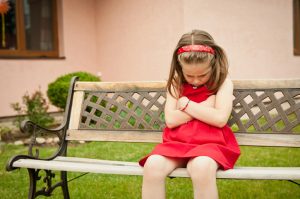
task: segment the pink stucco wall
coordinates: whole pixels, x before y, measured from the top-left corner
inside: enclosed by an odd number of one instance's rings
[[[300,78],[300,56],[293,56],[292,0],[249,0],[245,1],[233,0],[226,1],[218,0],[207,1],[203,0],[89,0],[82,1],[77,0],[60,0],[60,29],[62,54],[67,58],[55,60],[0,60],[0,72],[3,76],[0,80],[1,97],[0,110],[0,116],[15,114],[8,104],[21,100],[21,96],[27,91],[31,92],[37,89],[39,84],[44,92],[48,84],[62,74],[82,70],[96,74],[101,71],[103,81],[165,80],[168,76],[171,55],[176,43],[182,34],[193,29],[202,29],[211,33],[215,39],[227,52],[230,63],[230,74],[233,79],[273,79]]]
[[[208,31],[227,52],[230,63],[230,76],[235,79],[263,79],[300,78],[300,56],[293,56],[292,0],[249,0],[245,1],[235,0],[224,1],[220,0],[207,1],[203,0],[174,0],[166,1],[158,0],[150,1],[128,0],[104,0],[97,2],[97,32],[99,36],[98,41],[99,51],[98,49],[97,63],[102,67],[103,79],[111,81],[134,80],[162,80],[167,79],[172,52],[179,38],[183,33],[196,29],[202,29]]]
[[[104,0],[97,3],[97,17],[98,51],[97,62],[101,68],[102,75],[104,80],[111,81],[142,80],[164,80],[169,70],[170,60],[170,56],[180,35],[182,34],[184,25],[184,2],[180,0],[156,0],[152,1],[126,0]]]
[[[236,0],[224,1],[220,0],[208,1],[185,0],[184,8],[185,12],[185,31],[195,27],[205,29],[213,34],[218,43],[226,49],[230,62],[230,70],[232,78],[239,79],[263,79],[300,78],[300,56],[293,56],[293,13],[292,0],[250,0],[242,1]]]

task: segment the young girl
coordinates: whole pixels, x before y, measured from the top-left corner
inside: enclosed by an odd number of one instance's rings
[[[144,173],[142,189],[142,195],[143,199],[161,199],[165,198],[165,179],[175,168],[182,167],[187,167],[187,170],[192,180],[194,191],[194,198],[209,199],[214,199],[218,198],[218,194],[216,182],[216,171],[219,169],[227,170],[233,167],[240,154],[240,150],[235,138],[231,130],[226,124],[232,110],[233,90],[233,85],[227,74],[228,63],[225,53],[221,47],[217,45],[211,36],[205,31],[195,30],[190,33],[184,34],[179,41],[177,46],[173,54],[169,78],[167,84],[167,97],[165,107],[165,115],[166,127],[163,133],[163,143],[157,145],[151,153],[139,162],[141,166],[144,166]]]

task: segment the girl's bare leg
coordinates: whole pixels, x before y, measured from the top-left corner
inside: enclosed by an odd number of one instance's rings
[[[165,179],[175,168],[184,166],[184,162],[185,161],[171,158],[169,158],[159,155],[151,155],[147,160],[147,161],[144,166],[144,171],[142,189],[142,198],[145,199],[164,199],[165,197]]]
[[[187,168],[188,172],[191,177],[193,185],[194,193],[194,199],[217,199],[218,197],[218,192],[216,182],[216,172],[218,168],[218,163],[211,158],[206,156],[200,156],[190,160],[187,164]]]

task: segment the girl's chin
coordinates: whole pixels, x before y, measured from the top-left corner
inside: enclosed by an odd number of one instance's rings
[[[191,84],[192,88],[196,89],[202,86],[202,84],[195,85]]]
[[[204,84],[200,84],[194,85],[196,84],[189,84],[193,87],[199,87],[203,85]]]

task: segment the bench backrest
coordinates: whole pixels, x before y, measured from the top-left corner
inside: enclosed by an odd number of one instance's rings
[[[102,82],[79,82],[77,81],[74,86],[72,103],[70,105],[71,110],[69,127],[67,133],[66,140],[104,141],[147,142],[161,142],[161,134],[162,130],[165,126],[164,121],[164,108],[166,93],[166,82],[120,82],[116,83]],[[234,131],[240,145],[271,146],[279,146],[300,147],[300,80],[256,80],[254,81],[244,80],[234,81],[234,94],[233,109],[228,124]]]

